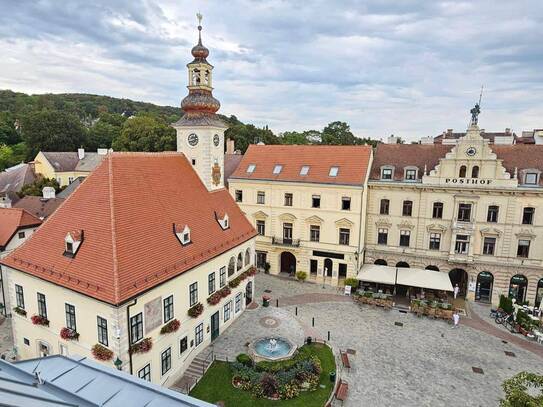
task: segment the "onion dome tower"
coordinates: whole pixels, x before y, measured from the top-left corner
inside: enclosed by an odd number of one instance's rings
[[[189,94],[181,101],[181,108],[184,116],[172,126],[177,130],[177,151],[184,153],[191,163],[208,189],[213,190],[224,187],[224,132],[227,127],[223,121],[216,114],[220,107],[220,102],[212,95],[212,75],[213,67],[207,60],[210,51],[202,43],[202,28],[201,23],[202,15],[198,13],[198,42],[191,50],[193,61],[187,64],[188,72],[188,86]]]

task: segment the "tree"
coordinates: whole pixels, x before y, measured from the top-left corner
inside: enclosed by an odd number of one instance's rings
[[[55,192],[60,192],[63,188],[62,189],[56,179],[51,179],[42,177],[38,177],[33,183],[24,185],[18,193],[19,197],[30,196],[42,196],[43,188],[48,186],[55,188]]]
[[[176,134],[175,129],[166,124],[163,120],[147,115],[140,115],[127,120],[123,125],[120,133],[117,137],[113,139],[112,148],[117,151],[147,151],[151,152],[168,151],[176,151]]]
[[[4,144],[8,145],[12,145],[17,143],[21,141],[20,136],[15,127],[15,119],[13,115],[8,112],[0,112],[0,145]]]
[[[289,132],[285,132],[280,134],[280,140],[281,144],[294,144],[301,145],[310,144],[310,142],[307,137],[305,133],[306,132],[300,133],[295,131],[291,131]]]
[[[280,142],[279,138],[270,130],[266,128],[258,128],[253,125],[240,124],[234,125],[227,129],[224,137],[232,139],[235,141],[236,148],[240,150],[244,154],[250,143],[251,144],[255,144],[262,141],[265,144],[279,144]]]
[[[25,143],[22,142],[17,144],[9,146],[5,145],[0,145],[0,172],[7,168],[18,164],[24,162],[27,152]]]
[[[500,407],[538,407],[543,405],[543,376],[527,372],[521,372],[511,378],[503,382],[502,386],[505,393],[505,398],[500,401]]]
[[[45,110],[43,111],[31,113],[23,118],[22,125],[22,136],[28,147],[29,158],[34,158],[39,151],[73,151],[85,144],[86,138],[86,130],[81,123],[78,117],[72,114],[59,111]]]
[[[322,139],[320,143],[330,145],[350,145],[363,144],[363,140],[356,137],[352,133],[348,124],[344,122],[337,121],[328,124],[322,131]]]

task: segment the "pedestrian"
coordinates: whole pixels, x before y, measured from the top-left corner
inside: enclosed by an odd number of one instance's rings
[[[457,310],[455,310],[453,314],[453,328],[458,328],[459,324],[460,317]]]
[[[459,287],[458,284],[456,284],[453,291],[454,293],[454,299],[456,299],[458,295],[459,291]]]

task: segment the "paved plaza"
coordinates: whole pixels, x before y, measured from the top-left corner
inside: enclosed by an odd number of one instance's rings
[[[529,348],[519,346],[524,339],[503,332],[503,336],[497,336],[477,328],[478,320],[462,318],[460,329],[453,329],[447,322],[422,318],[395,310],[389,311],[353,303],[349,298],[341,296],[336,289],[259,274],[256,281],[257,291],[256,299],[260,303],[264,289],[271,290],[272,303],[269,308],[260,307],[245,312],[214,344],[214,351],[222,357],[234,358],[238,353],[247,351],[246,344],[257,337],[272,335],[282,335],[301,345],[307,335],[326,339],[329,330],[334,349],[351,349],[357,353],[351,356],[352,369],[340,372],[349,385],[349,397],[344,406],[376,405],[385,406],[496,406],[502,393],[501,384],[504,380],[523,370],[542,373],[543,369],[543,346],[531,343]],[[472,368],[481,368],[483,373],[475,373]],[[274,307],[278,298],[280,308]],[[486,312],[482,307],[478,312]],[[311,326],[315,317],[315,327]],[[491,325],[488,331],[493,332]]]

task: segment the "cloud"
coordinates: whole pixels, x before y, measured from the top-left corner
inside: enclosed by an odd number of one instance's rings
[[[383,138],[393,133],[409,140],[436,134],[447,128],[464,129],[468,120],[470,108],[477,99],[481,84],[485,85],[481,123],[488,130],[499,130],[509,126],[518,131],[542,126],[543,49],[537,24],[543,17],[543,7],[539,0],[524,0],[515,2],[475,1],[414,1],[352,0],[303,2],[280,0],[249,0],[182,2],[175,0],[112,0],[106,1],[0,0],[0,55],[0,87],[33,93],[50,92],[89,92],[177,106],[186,92],[186,63],[190,61],[190,50],[197,38],[195,13],[199,10],[204,14],[203,42],[212,51],[209,60],[215,67],[214,76],[215,94],[222,103],[221,111],[257,125],[269,125],[275,131],[317,129],[334,120],[347,120],[357,135]]]

